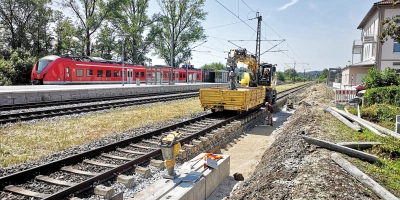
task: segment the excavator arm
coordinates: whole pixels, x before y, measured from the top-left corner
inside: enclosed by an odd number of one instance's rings
[[[231,67],[234,73],[237,68],[237,63],[241,62],[247,65],[249,70],[250,79],[253,83],[253,85],[256,84],[258,71],[257,60],[255,56],[247,53],[247,51],[248,50],[240,48],[242,49],[236,49],[230,50],[229,55],[228,53],[227,65]]]

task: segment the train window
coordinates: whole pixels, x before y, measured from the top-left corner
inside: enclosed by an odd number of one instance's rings
[[[97,77],[102,77],[103,75],[103,70],[97,70]]]
[[[180,72],[179,78],[183,78],[183,74],[181,73]]]
[[[165,72],[163,75],[164,78],[167,78],[167,74]]]
[[[139,78],[137,77],[139,77],[139,72],[135,72],[135,77]]]
[[[141,77],[145,77],[144,72],[139,73],[141,74]]]
[[[84,75],[83,70],[84,69],[77,69],[76,74],[77,77],[83,77],[83,73]]]
[[[106,77],[111,77],[111,70],[106,70]]]
[[[186,76],[186,74],[183,74],[183,78],[187,77]]]
[[[114,70],[114,77],[119,77],[119,71],[118,70]]]
[[[87,69],[87,73],[86,73],[88,77],[94,76],[93,75],[93,70],[91,69]]]

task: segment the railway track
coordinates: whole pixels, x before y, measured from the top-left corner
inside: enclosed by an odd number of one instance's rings
[[[117,96],[107,97],[87,98],[83,99],[63,100],[58,101],[40,102],[36,102],[23,104],[1,105],[0,106],[0,110],[3,111],[18,110],[36,108],[46,107],[53,106],[57,106],[73,104],[88,103],[106,101],[124,99],[134,98],[147,97],[163,95],[176,94],[176,92],[164,92],[166,93],[162,93],[140,94],[131,95]],[[188,90],[190,91],[185,91],[186,93],[191,92],[198,92],[198,90]]]
[[[129,106],[146,104],[150,103],[168,101],[189,98],[198,96],[199,92],[185,92],[187,93],[175,94],[171,94],[161,95],[139,98],[129,99],[122,101],[110,102],[85,105],[79,105],[71,107],[59,108],[53,108],[33,111],[29,111],[19,110],[13,113],[0,114],[0,124],[4,124],[9,123],[21,121],[26,121],[34,119],[39,119],[52,117],[57,116],[68,115],[87,112],[109,109],[119,107],[125,107]],[[59,102],[63,104],[63,106],[66,102],[75,103],[82,103],[82,101],[67,101],[65,102]],[[34,105],[39,107],[43,107],[43,103],[39,105]],[[83,101],[86,102],[86,100]]]
[[[64,199],[78,194],[97,185],[113,178],[124,172],[133,170],[138,173],[138,171],[149,170],[145,167],[149,164],[150,160],[161,160],[161,151],[157,144],[159,139],[162,135],[172,131],[178,131],[183,134],[180,140],[182,147],[182,152],[178,155],[181,160],[188,159],[197,155],[198,150],[208,150],[224,144],[241,134],[244,127],[253,121],[257,117],[261,119],[263,115],[259,105],[258,107],[240,115],[222,115],[215,113],[205,115],[169,126],[128,139],[94,149],[40,166],[6,176],[0,178],[0,190],[2,190],[0,197],[4,196],[8,194],[18,199]],[[284,92],[288,94],[307,86],[307,85]],[[278,101],[282,100],[286,96],[279,92]]]

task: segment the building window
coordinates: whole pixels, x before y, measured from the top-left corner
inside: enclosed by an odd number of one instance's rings
[[[114,70],[114,77],[119,77],[119,71],[118,70]]]
[[[396,42],[394,42],[393,51],[394,52],[400,52],[400,44]]]
[[[87,69],[87,76],[89,77],[93,76],[93,70],[91,69]]]
[[[106,77],[111,77],[111,70],[106,70]]]
[[[97,70],[97,77],[102,77],[103,75],[103,70]]]
[[[82,77],[83,75],[83,69],[77,69],[76,74],[77,77]]]

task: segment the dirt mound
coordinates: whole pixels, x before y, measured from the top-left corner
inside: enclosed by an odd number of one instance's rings
[[[334,199],[379,199],[376,196],[362,186],[359,182],[333,162],[330,158],[330,151],[306,143],[302,138],[303,135],[313,136],[315,137],[324,135],[316,123],[324,116],[323,108],[333,104],[334,98],[332,90],[323,85],[317,85],[307,89],[304,93],[296,96],[298,105],[295,112],[280,128],[275,131],[276,139],[269,149],[265,152],[252,177],[235,189],[229,199]]]

